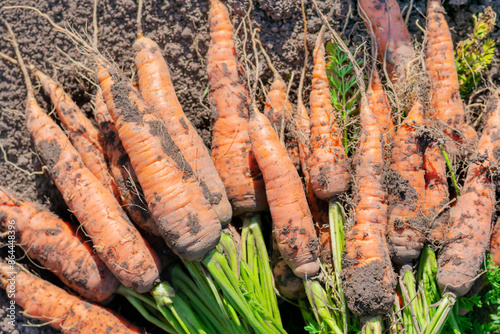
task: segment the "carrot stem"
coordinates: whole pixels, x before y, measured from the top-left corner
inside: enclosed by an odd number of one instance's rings
[[[443,328],[445,324],[451,309],[455,302],[455,296],[447,292],[441,300],[438,308],[435,314],[432,318],[431,321],[425,329],[425,331],[421,334],[439,334]]]
[[[164,322],[158,319],[154,316],[149,313],[143,305],[142,305],[140,300],[134,297],[128,295],[124,297],[136,308],[136,309],[146,320],[168,333],[175,334],[176,332],[174,328],[171,325]]]
[[[321,283],[315,280],[308,280],[304,281],[306,293],[310,303],[311,303],[314,312],[319,324],[325,323],[329,330],[328,333],[342,334],[344,333],[337,324],[334,313],[332,314],[331,310],[333,303],[330,297],[326,292],[324,288]]]
[[[364,323],[364,333],[367,334],[382,334],[383,327],[382,326],[382,318],[379,316],[375,316],[367,319],[363,319]]]
[[[443,146],[444,145],[439,145],[441,151],[445,160],[447,166],[449,170],[457,197],[460,196],[460,193],[454,172],[453,173],[451,162],[447,153]]]

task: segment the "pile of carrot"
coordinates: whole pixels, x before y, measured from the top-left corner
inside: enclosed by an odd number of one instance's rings
[[[440,0],[428,0],[426,52],[418,56],[396,0],[378,1],[360,0],[357,8],[371,37],[374,57],[365,86],[363,71],[354,61],[360,92],[358,145],[352,156],[346,151],[344,133],[332,104],[325,49],[329,29],[337,39],[325,16],[312,53],[312,70],[307,70],[307,22],[303,2],[305,57],[295,107],[291,101],[287,85],[249,23],[254,66],[239,60],[230,12],[223,0],[209,0],[210,45],[207,54],[208,93],[213,113],[212,148],[207,148],[179,102],[167,62],[156,42],[142,34],[142,0],[138,6],[137,39],[132,46],[139,83],[134,83],[91,42],[57,24],[36,9],[57,31],[64,33],[92,57],[97,87],[93,111],[96,127],[55,80],[24,59],[11,25],[5,21],[17,60],[1,55],[20,67],[26,86],[26,125],[52,179],[78,224],[67,223],[38,205],[24,200],[9,190],[0,187],[0,228],[6,236],[15,232],[16,241],[32,259],[55,274],[71,292],[38,278],[13,260],[0,263],[0,286],[8,290],[14,276],[17,292],[14,300],[29,316],[46,321],[63,332],[127,333],[141,330],[100,305],[121,294],[151,323],[170,333],[286,333],[277,297],[299,305],[305,320],[320,333],[344,333],[358,321],[363,332],[382,333],[383,319],[406,303],[412,304],[413,268],[421,258],[429,259],[429,246],[437,251],[435,283],[443,297],[441,308],[425,320],[418,316],[417,332],[429,333],[444,324],[453,300],[467,294],[481,274],[481,266],[488,251],[500,266],[500,220],[493,229],[500,157],[500,90],[492,93],[478,131],[467,122],[454,61],[452,40]],[[261,54],[275,78],[261,106],[258,102]],[[449,183],[450,165],[460,159],[467,159],[467,174],[460,192]],[[56,111],[59,122],[38,105],[30,75],[36,76]],[[308,71],[312,79],[310,91],[303,88]],[[346,220],[341,207],[352,209]],[[302,102],[307,91],[309,107]],[[16,220],[15,231],[9,224]]]

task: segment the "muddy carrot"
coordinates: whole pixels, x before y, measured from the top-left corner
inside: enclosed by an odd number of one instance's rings
[[[450,225],[445,234],[447,242],[438,256],[437,282],[442,290],[453,292],[458,296],[462,296],[469,291],[480,272],[484,257],[490,241],[491,227],[495,204],[495,193],[498,180],[497,168],[500,161],[500,111],[500,101],[497,94],[489,102],[487,106],[488,117],[474,157],[469,166],[463,190],[454,207],[450,210]]]
[[[385,143],[388,144],[391,142],[395,134],[393,119],[391,111],[391,107],[388,99],[381,82],[376,67],[374,68],[370,83],[366,92],[370,109],[373,110],[375,116],[379,125],[384,136]]]
[[[498,266],[500,266],[500,218],[499,218],[494,226],[490,244],[490,250],[494,263]]]
[[[327,27],[323,27],[320,32],[313,52],[314,64],[312,87],[310,99],[310,132],[311,130],[310,142],[311,152],[308,161],[311,186],[316,196],[321,199],[328,199],[340,194],[348,189],[350,177],[349,170],[349,163],[345,152],[342,146],[342,133],[337,124],[330,99],[330,89],[328,80],[326,74],[326,67],[324,41],[324,34]]]
[[[210,89],[210,98],[215,118],[213,129],[212,158],[216,168],[225,186],[228,197],[232,205],[234,216],[249,211],[258,211],[265,210],[268,206],[266,199],[264,182],[252,150],[248,130],[248,109],[250,101],[248,89],[243,82],[244,75],[242,67],[238,63],[232,29],[227,8],[220,0],[210,0],[209,20],[211,41],[208,52],[207,67]]]

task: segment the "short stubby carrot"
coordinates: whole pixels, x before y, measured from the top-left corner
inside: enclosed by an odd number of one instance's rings
[[[425,193],[425,182],[423,165],[424,143],[422,136],[424,121],[424,109],[421,101],[417,100],[404,121],[398,128],[395,136],[391,153],[390,177],[388,182],[389,194],[389,207],[388,236],[393,252],[393,262],[401,264],[408,263],[417,258],[424,244],[426,221],[422,212]]]
[[[368,100],[369,105],[371,110],[373,111],[379,125],[384,136],[384,140],[386,144],[389,144],[392,140],[395,134],[394,124],[390,106],[389,101],[383,87],[379,76],[376,67],[374,67],[372,77],[366,93]]]
[[[129,158],[119,138],[118,132],[108,111],[102,95],[102,91],[99,88],[96,95],[96,105],[94,111],[94,116],[102,134],[105,147],[105,153],[109,163],[109,169],[117,185],[118,191],[120,195],[120,202],[125,210],[136,225],[143,230],[154,235],[161,236],[160,232],[156,223],[147,209],[147,204],[141,200],[142,191],[136,175]]]
[[[87,299],[99,302],[107,301],[119,286],[119,282],[93,251],[90,244],[76,235],[69,223],[63,221],[53,214],[38,207],[33,203],[21,201],[5,190],[0,188],[0,229],[5,232],[12,232],[18,244],[26,250],[29,257],[37,261],[60,278],[63,283]]]
[[[14,264],[10,265],[0,260],[0,286],[7,291],[16,291],[11,298],[24,310],[23,315],[49,324],[54,328],[66,334],[89,333],[112,334],[142,333],[141,330],[124,319],[105,308],[96,304],[89,303],[34,275],[17,269]]]
[[[382,133],[376,119],[368,104],[366,97],[362,97],[360,108],[361,134],[355,162],[356,169],[355,182],[357,190],[354,200],[354,225],[346,232],[345,241],[345,248],[342,261],[342,282],[349,308],[357,315],[367,315],[386,314],[394,303],[396,278],[393,269],[386,240],[388,208],[387,200],[388,195],[384,185],[385,164],[383,149],[384,145]]]
[[[462,145],[470,150],[475,147],[477,140],[477,134],[473,127],[467,124],[465,118],[465,114],[460,94],[458,76],[455,64],[453,50],[453,43],[447,22],[444,17],[444,11],[440,0],[429,0],[427,10],[427,30],[426,67],[430,81],[429,97],[430,103],[430,108],[429,113],[432,119],[438,122],[438,127],[443,129],[444,133],[450,138],[445,144],[448,154],[455,155],[459,153],[459,146]],[[464,153],[470,153],[466,151]]]
[[[350,177],[349,170],[349,163],[344,149],[342,145],[342,133],[337,124],[331,103],[329,82],[326,73],[326,67],[324,41],[324,34],[327,27],[323,27],[319,34],[313,54],[314,64],[312,86],[310,101],[310,129],[311,133],[310,140],[310,144],[311,152],[308,160],[310,179],[311,185],[315,195],[321,199],[328,199],[340,194],[348,189]]]
[[[224,186],[207,149],[198,133],[184,113],[176,95],[167,64],[158,45],[152,40],[146,37],[140,36],[134,44],[135,62],[138,70],[139,86],[142,97],[152,110],[164,123],[172,139],[192,168],[196,178],[204,182],[208,189],[209,201],[224,227],[232,218],[232,210]]]
[[[121,77],[113,66],[104,66],[98,65],[98,78],[108,110],[113,119],[119,134],[120,139],[129,157],[145,196],[150,211],[167,245],[180,257],[187,260],[198,260],[215,247],[221,236],[221,225],[215,212],[209,202],[210,197],[209,192],[205,184],[197,180],[192,168],[175,144],[161,119],[151,112],[137,90],[132,85],[128,79]]]
[[[252,151],[248,130],[248,111],[250,100],[248,89],[244,83],[243,69],[238,63],[232,29],[228,11],[224,4],[219,0],[210,0],[209,20],[211,41],[208,52],[207,67],[210,89],[210,98],[215,120],[213,128],[212,158],[216,168],[225,186],[227,194],[233,208],[233,214],[237,215],[246,212],[266,210],[268,206],[266,199],[264,181]]]
[[[489,101],[487,108],[488,117],[481,136],[476,153],[469,166],[463,190],[457,201],[456,206],[452,207],[450,214],[450,225],[445,234],[447,242],[438,256],[437,282],[442,290],[452,292],[459,296],[466,294],[479,276],[485,254],[490,242],[492,220],[495,207],[495,193],[498,180],[498,168],[500,160],[500,99],[496,96]]]
[[[499,218],[496,223],[493,229],[493,232],[491,237],[490,246],[490,250],[493,262],[498,266],[500,266],[500,218]]]
[[[319,270],[319,265],[317,261],[318,243],[311,214],[299,175],[281,144],[269,120],[261,112],[255,111],[250,115],[249,128],[252,148],[264,178],[267,197],[273,223],[273,230],[278,244],[278,248],[283,258],[297,276],[302,278],[315,276]]]
[[[412,43],[410,34],[403,20],[398,2],[395,0],[387,0],[388,9],[385,0],[359,0],[360,16],[364,18],[370,22],[364,22],[368,25],[369,31],[372,30],[376,38],[378,52],[380,61],[385,63],[390,80],[394,83],[398,82],[398,78],[403,78],[407,73],[407,67],[410,60],[415,57],[415,52]]]
[[[115,182],[109,171],[107,163],[105,159],[104,146],[99,132],[70,97],[56,81],[36,68],[32,67],[32,71],[40,81],[46,94],[50,96],[52,102],[62,123],[68,134],[70,140],[81,156],[85,164],[89,169],[114,196],[119,198],[119,193]]]

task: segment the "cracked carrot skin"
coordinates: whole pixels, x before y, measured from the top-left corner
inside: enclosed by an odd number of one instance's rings
[[[373,75],[367,90],[366,93],[368,100],[369,107],[373,111],[379,125],[384,136],[385,143],[388,144],[391,142],[395,134],[393,119],[391,111],[391,107],[388,99],[381,82],[376,68],[374,68]]]
[[[474,148],[477,142],[477,134],[473,127],[466,123],[465,114],[460,94],[458,77],[453,50],[453,44],[448,25],[444,17],[444,11],[440,0],[429,0],[427,10],[427,30],[426,67],[430,80],[429,98],[430,102],[430,115],[433,120],[437,121],[438,125],[450,139],[445,144],[448,154],[455,155],[459,152],[460,144],[470,150]],[[461,152],[467,154],[467,150]]]
[[[394,139],[391,155],[389,190],[389,205],[388,236],[393,252],[392,261],[399,264],[408,263],[417,258],[424,244],[425,238],[424,232],[426,224],[422,213],[425,191],[425,178],[423,166],[423,142],[420,133],[424,124],[424,110],[421,102],[417,99],[409,114],[398,129]]]
[[[149,109],[129,80],[120,76],[114,66],[98,65],[98,78],[108,110],[114,121],[121,141],[129,157],[145,196],[150,211],[166,243],[177,255],[186,260],[199,260],[218,244],[221,233],[221,225],[215,212],[209,202],[210,194],[205,184],[197,179],[190,164],[186,161],[159,117]]]
[[[267,196],[273,224],[273,230],[275,234],[279,250],[286,262],[297,276],[302,278],[315,276],[319,270],[319,265],[317,261],[318,243],[311,214],[303,188],[301,180],[294,166],[280,142],[268,119],[261,113],[256,111],[250,115],[249,125],[252,148],[264,178]]]
[[[232,29],[228,11],[224,4],[218,0],[210,0],[209,22],[211,41],[208,52],[207,61],[207,67],[210,89],[210,99],[215,118],[213,129],[212,158],[215,166],[225,186],[227,194],[233,208],[233,215],[238,215],[245,212],[262,211],[268,208],[265,192],[265,187],[262,175],[251,149],[251,145],[248,130],[248,111],[250,100],[249,93],[245,83],[243,70],[238,63]]]
[[[136,41],[133,46],[135,54],[135,63],[138,70],[139,86],[141,94],[145,101],[150,107],[163,121],[177,147],[179,148],[187,162],[191,165],[196,176],[205,183],[210,193],[209,201],[224,227],[232,218],[232,209],[227,196],[226,191],[212,160],[209,152],[198,133],[184,113],[176,95],[167,64],[158,45],[152,40],[141,35]]]
[[[32,71],[40,81],[46,94],[50,96],[52,102],[73,146],[77,149],[87,167],[116,198],[120,196],[115,182],[109,171],[105,156],[105,149],[99,132],[70,97],[63,89],[60,84],[47,75],[33,67]]]
[[[8,293],[12,288],[16,290],[12,298],[24,311],[25,316],[50,324],[54,328],[66,334],[87,333],[103,334],[114,333],[120,334],[135,333],[143,333],[140,329],[102,306],[85,301],[42,279],[30,273],[18,270],[13,270],[11,266],[0,260],[0,284]],[[15,281],[15,287],[11,287],[12,277]]]
[[[310,144],[311,152],[308,160],[310,179],[311,185],[315,195],[321,199],[328,199],[338,195],[346,191],[349,187],[350,174],[349,173],[349,164],[345,151],[342,146],[342,134],[336,122],[331,103],[330,89],[328,79],[326,75],[326,67],[324,41],[325,26],[323,27],[318,37],[313,54],[314,60],[312,87],[310,99],[310,129],[311,133],[310,140]]]
[[[41,209],[33,203],[21,201],[5,190],[0,190],[0,230],[7,232],[13,227],[17,243],[25,250],[30,258],[36,260],[59,277],[63,283],[85,298],[98,302],[103,302],[109,299],[119,286],[119,282],[94,252],[90,244],[75,234],[70,224],[60,219],[56,215]],[[15,225],[9,225],[9,221],[14,221]]]
[[[160,236],[161,234],[156,223],[147,209],[147,204],[141,200],[142,192],[136,175],[129,158],[121,142],[112,118],[108,111],[102,95],[102,91],[99,88],[96,95],[96,106],[94,110],[94,116],[102,134],[105,150],[105,154],[109,162],[109,169],[117,185],[118,191],[120,195],[119,201],[133,222],[141,229],[156,236]],[[129,184],[130,180],[135,185],[135,189]]]
[[[386,314],[394,303],[396,278],[393,269],[386,240],[388,208],[387,200],[388,195],[384,185],[384,169],[383,136],[374,114],[369,108],[367,98],[362,97],[360,107],[361,134],[355,162],[356,169],[355,182],[357,189],[354,211],[354,225],[346,232],[345,241],[345,248],[342,261],[342,283],[347,299],[348,307],[357,315],[367,315]]]
[[[495,208],[495,193],[498,182],[497,170],[500,159],[500,100],[496,95],[488,104],[487,109],[488,117],[474,157],[469,166],[465,183],[461,194],[457,201],[457,205],[451,209],[449,230],[445,234],[447,242],[439,254],[438,261],[437,282],[442,290],[454,292],[458,297],[467,293],[480,273],[485,254],[490,242],[492,220]]]

